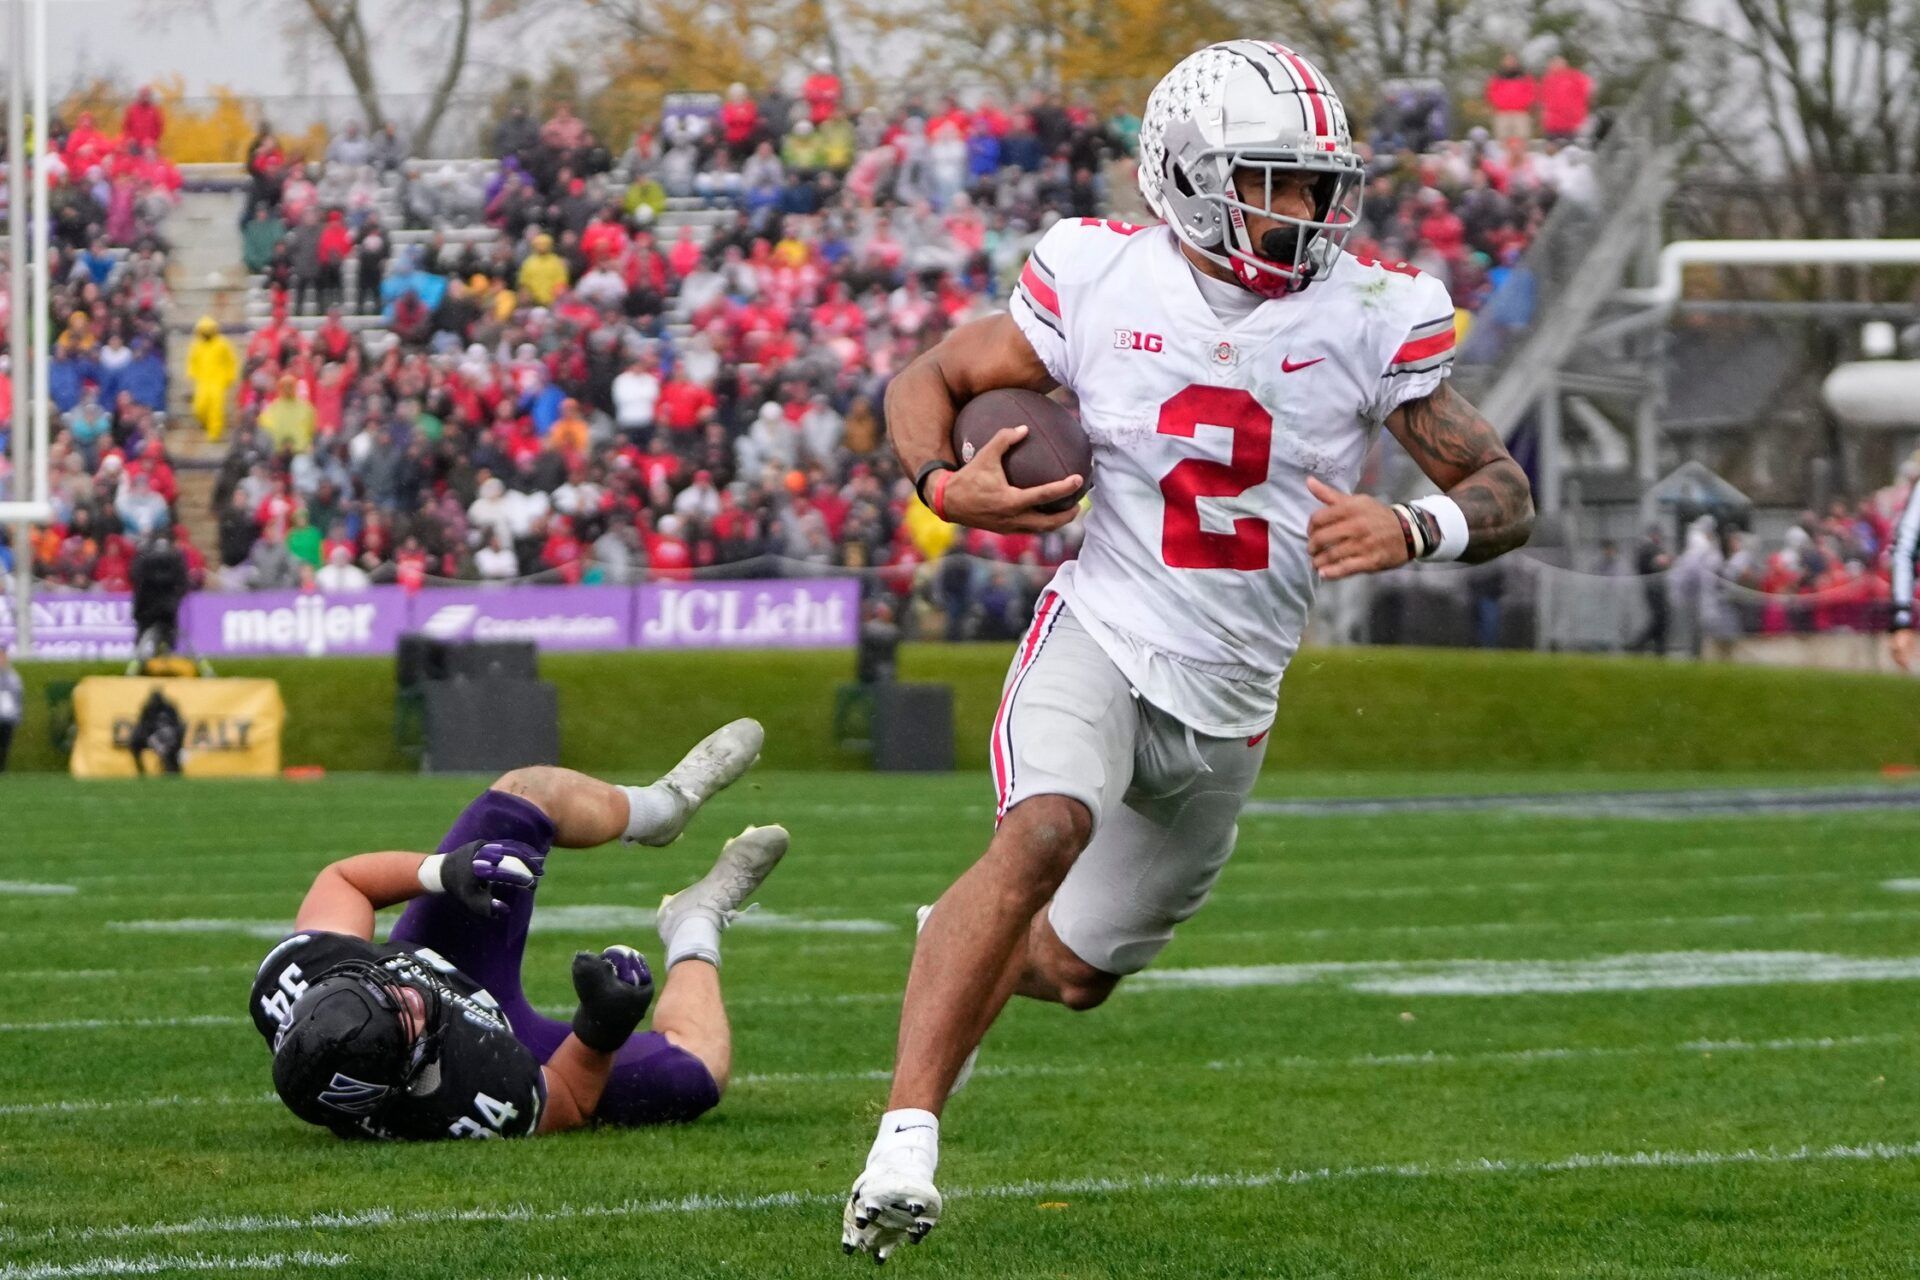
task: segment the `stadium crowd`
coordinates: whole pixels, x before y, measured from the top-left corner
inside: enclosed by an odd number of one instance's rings
[[[748,93],[676,99],[616,157],[565,103],[543,121],[516,107],[495,130],[496,165],[442,165],[413,180],[403,208],[436,231],[433,242],[400,247],[375,211],[364,157],[332,157],[317,175],[254,184],[244,234],[248,263],[265,274],[276,312],[241,355],[237,437],[225,484],[221,559],[233,584],[286,585],[299,568],[258,572],[233,493],[256,491],[255,464],[286,491],[285,518],[250,517],[255,542],[282,544],[303,518],[326,545],[322,557],[374,576],[573,580],[696,571],[757,560],[763,573],[882,567],[903,591],[914,578],[970,631],[1014,629],[1047,570],[1072,551],[1074,533],[1038,546],[945,528],[918,507],[883,446],[877,406],[890,375],[954,324],[990,309],[1050,218],[1104,213],[1111,161],[1127,155],[1137,123],[1037,93],[1017,105],[947,99],[850,113],[832,71],[818,66],[797,99]],[[1509,273],[1556,197],[1583,198],[1584,151],[1475,135],[1373,154],[1366,224],[1351,243],[1358,253],[1410,260],[1448,281],[1468,313]],[[384,335],[366,341],[348,317],[379,309]],[[940,562],[956,548],[1006,567]],[[292,320],[319,307],[329,314],[316,330]]]
[[[676,99],[616,157],[564,103],[544,122],[515,107],[494,131],[497,164],[435,166],[408,182],[401,207],[432,239],[398,247],[379,214],[380,191],[407,159],[398,134],[342,130],[321,162],[287,156],[265,127],[249,149],[243,256],[265,279],[273,317],[236,345],[205,321],[187,358],[196,415],[217,440],[232,403],[237,421],[216,491],[218,546],[187,551],[197,579],[228,588],[349,590],[377,581],[618,582],[712,571],[766,575],[868,570],[883,590],[931,604],[949,634],[1016,635],[1049,571],[1076,548],[1077,526],[1044,539],[1007,538],[946,526],[917,502],[885,447],[879,408],[890,375],[954,324],[990,309],[1051,217],[1100,214],[1138,123],[1038,94],[1015,106],[910,101],[893,112],[849,112],[839,80],[819,66],[797,99],[747,93]],[[1486,89],[1495,127],[1447,138],[1419,99],[1384,108],[1373,124],[1364,222],[1348,246],[1360,255],[1407,261],[1449,284],[1466,326],[1516,271],[1529,240],[1558,200],[1592,200],[1587,93],[1562,64],[1518,90],[1505,66]],[[119,255],[89,232],[63,250],[55,366],[61,518],[35,541],[39,572],[67,586],[118,586],[138,537],[174,521],[175,486],[157,426],[165,407],[162,254],[151,242]],[[1885,539],[1862,516],[1848,542],[1831,520],[1766,557],[1729,538],[1710,578],[1772,597],[1818,597],[1821,606],[1756,605],[1735,617],[1739,631],[1855,625]]]

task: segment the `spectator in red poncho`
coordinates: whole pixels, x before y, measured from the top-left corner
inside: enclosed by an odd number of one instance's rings
[[[1463,222],[1440,192],[1429,187],[1425,201],[1426,207],[1418,225],[1418,234],[1450,263],[1456,263],[1464,256],[1466,232]]]
[[[723,140],[736,161],[743,161],[752,151],[757,143],[760,130],[759,108],[744,84],[736,83],[729,87],[725,101],[720,109],[719,118]]]
[[[165,128],[164,112],[153,100],[152,88],[144,86],[137,91],[134,102],[126,109],[121,129],[125,138],[139,146],[157,146]]]
[[[428,555],[417,539],[410,535],[403,542],[395,558],[396,581],[407,594],[416,594],[424,587],[428,566]]]
[[[336,304],[327,307],[323,323],[311,334],[310,345],[313,352],[320,360],[330,363],[336,363],[346,360],[354,345],[353,333],[344,325],[340,305]]]
[[[89,167],[107,162],[113,150],[112,140],[98,130],[91,112],[82,111],[65,141],[63,154],[70,173],[76,175],[84,174]]]
[[[649,443],[648,450],[638,458],[634,466],[648,495],[668,492],[681,471],[681,461],[677,455],[669,451],[667,438],[657,432]]]
[[[802,95],[808,105],[810,122],[817,128],[840,111],[843,97],[843,86],[838,76],[833,73],[831,62],[826,56],[815,59],[813,72],[803,84]]]
[[[647,559],[654,578],[668,580],[687,580],[691,578],[692,555],[683,537],[683,523],[678,516],[668,515],[659,520],[657,529],[646,538]]]
[[[556,571],[560,580],[569,585],[579,584],[583,576],[585,565],[582,545],[574,534],[571,520],[567,516],[557,515],[550,520],[548,534],[540,553],[540,561],[546,568]]]
[[[717,400],[708,388],[692,382],[676,371],[661,389],[655,415],[656,421],[677,434],[691,433],[700,424],[703,414],[715,408]]]
[[[344,299],[344,264],[355,249],[354,239],[347,227],[342,210],[332,209],[327,212],[318,240],[317,259],[318,263],[317,288],[319,304],[323,310]]]
[[[1570,66],[1564,57],[1556,56],[1549,63],[1539,85],[1539,97],[1542,133],[1550,140],[1570,141],[1582,130],[1588,119],[1592,89],[1591,79],[1586,73]]]
[[[1529,138],[1532,126],[1532,111],[1536,103],[1538,88],[1534,79],[1525,70],[1517,55],[1510,52],[1504,56],[1497,72],[1487,80],[1484,99],[1492,115],[1493,138],[1504,141],[1508,137]]]
[[[609,204],[600,211],[582,232],[579,249],[591,265],[618,260],[627,249],[629,238],[616,206]]]
[[[702,245],[695,237],[694,227],[690,224],[683,224],[678,230],[676,239],[666,255],[668,263],[676,280],[683,279],[699,266],[703,253]]]
[[[100,554],[93,567],[92,581],[103,590],[123,592],[131,590],[131,555],[127,539],[120,535],[113,535],[106,538]]]

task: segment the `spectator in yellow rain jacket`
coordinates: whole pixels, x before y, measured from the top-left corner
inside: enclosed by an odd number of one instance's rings
[[[569,271],[565,260],[553,252],[553,241],[550,235],[542,233],[533,238],[533,250],[523,262],[518,277],[519,290],[539,306],[551,306],[556,295],[569,285]]]
[[[932,562],[943,556],[954,541],[958,530],[956,526],[942,520],[916,497],[909,504],[904,516],[904,522],[909,540],[926,562]]]
[[[295,378],[289,375],[280,378],[276,395],[261,408],[258,420],[260,428],[270,437],[277,449],[299,454],[310,451],[315,433],[316,421],[314,406],[299,395]]]
[[[219,441],[223,437],[229,395],[238,375],[239,362],[235,347],[221,332],[211,316],[203,316],[198,322],[186,359],[186,374],[192,386],[192,411],[201,423],[210,441]]]

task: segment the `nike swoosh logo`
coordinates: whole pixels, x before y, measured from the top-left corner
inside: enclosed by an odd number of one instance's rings
[[[1290,358],[1283,357],[1281,369],[1283,373],[1289,373],[1300,370],[1321,362],[1328,357],[1320,357],[1296,363],[1291,361]]]
[[[935,1126],[927,1124],[918,1124],[909,1126],[897,1126],[893,1132],[898,1133],[919,1129],[933,1129]]]

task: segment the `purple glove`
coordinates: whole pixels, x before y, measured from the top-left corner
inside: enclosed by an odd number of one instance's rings
[[[421,883],[429,892],[450,895],[475,916],[483,918],[503,918],[511,908],[509,902],[494,894],[518,890],[532,890],[543,872],[545,855],[532,847],[516,841],[472,841],[447,854],[432,855],[423,862],[419,874]]]
[[[654,993],[650,970],[642,954],[626,946],[612,946],[597,954],[583,951],[576,954],[572,967],[573,981],[580,1003],[572,1022],[573,1033],[587,1047],[601,1053],[615,1053],[623,1046],[645,1015]]]

